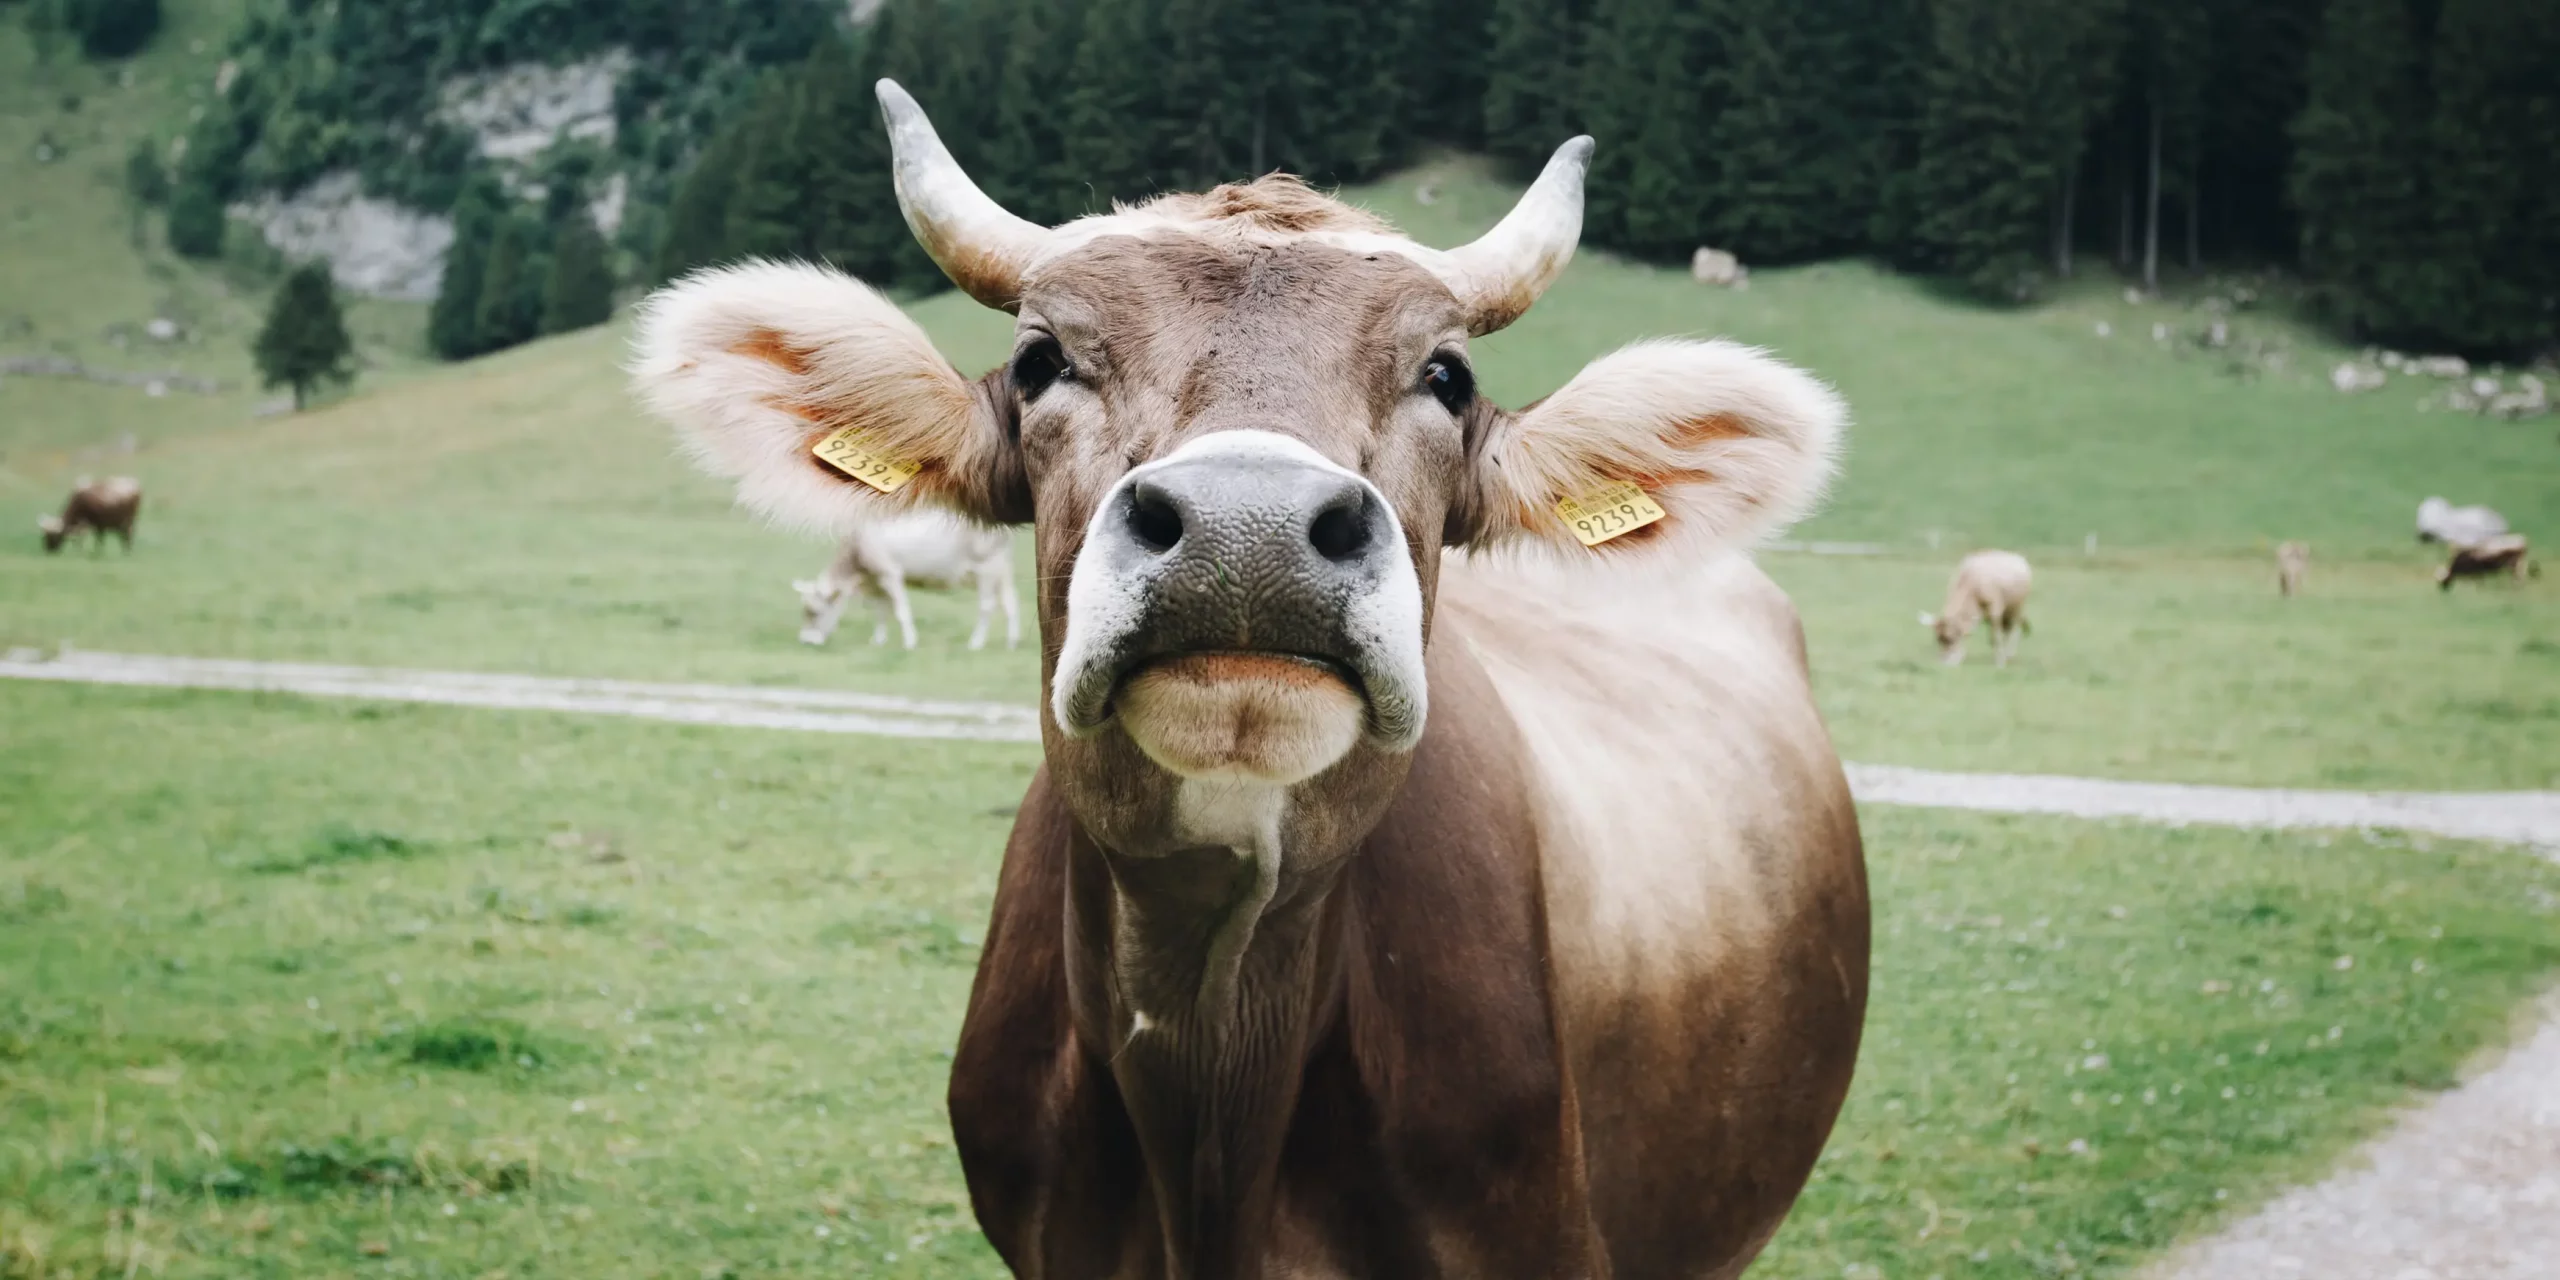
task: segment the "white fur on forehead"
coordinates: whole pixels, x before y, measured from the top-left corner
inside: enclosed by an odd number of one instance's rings
[[[1733,343],[1660,340],[1638,343],[1595,360],[1559,391],[1505,423],[1488,453],[1486,545],[1538,547],[1585,562],[1660,554],[1686,559],[1773,536],[1811,511],[1829,486],[1848,415],[1844,402],[1822,381],[1759,350]],[[1614,481],[1631,481],[1645,489],[1666,512],[1659,524],[1586,550],[1554,507]]]
[[[837,533],[865,512],[909,504],[925,490],[922,481],[885,496],[826,470],[808,452],[817,439],[842,426],[859,425],[882,451],[900,459],[958,463],[974,437],[975,404],[969,386],[913,321],[880,294],[849,276],[824,267],[756,261],[695,272],[651,296],[640,309],[630,370],[638,396],[653,413],[675,426],[688,452],[709,472],[736,479],[739,501],[782,524]]]

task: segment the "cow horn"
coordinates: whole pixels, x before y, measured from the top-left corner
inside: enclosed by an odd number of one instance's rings
[[[1048,230],[1010,213],[985,194],[958,165],[917,103],[893,80],[883,78],[876,85],[893,150],[894,186],[906,221],[920,244],[955,284],[982,304],[1011,312],[1018,307],[1023,276],[1048,235]]]
[[[1467,310],[1470,334],[1481,335],[1502,329],[1523,315],[1570,262],[1580,236],[1584,202],[1584,180],[1596,143],[1585,134],[1560,145],[1536,181],[1504,219],[1477,240],[1446,252],[1447,282]]]

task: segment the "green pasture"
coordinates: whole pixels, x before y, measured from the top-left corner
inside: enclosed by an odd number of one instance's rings
[[[986,1277],[997,1269],[971,1227],[938,1101],[999,845],[1035,751],[203,693],[0,685],[0,1043],[0,1275],[557,1277],[853,1274]],[[1815,1185],[1765,1266],[1772,1277],[2101,1274],[2314,1170],[2415,1087],[2438,1086],[2560,959],[2560,868],[2508,851],[1882,810],[1866,816],[1879,914],[1873,1015],[1855,1099]]]
[[[522,714],[0,682],[0,1276],[990,1276],[947,1142],[939,1095],[1002,837],[1035,751]],[[2419,386],[2341,398],[2322,377],[2339,353],[2273,303],[2229,318],[2238,338],[2289,354],[2245,377],[2191,344],[2214,280],[2138,305],[2097,280],[2033,312],[1979,311],[1855,262],[1758,273],[1745,293],[1587,254],[1530,318],[1477,350],[1490,393],[1523,404],[1635,335],[1726,334],[1768,346],[1840,384],[1859,420],[1834,503],[1799,536],[1883,544],[1885,555],[1766,557],[1804,611],[1821,700],[1845,755],[1872,762],[2273,786],[2560,788],[2560,584],[2432,586],[2408,525],[2421,496],[2496,503],[2529,534],[2560,529],[2552,427],[2418,414]],[[455,368],[421,358],[414,305],[357,308],[371,369],[350,393],[307,415],[255,417],[244,348],[264,292],[254,261],[199,269],[132,238],[114,178],[132,136],[174,131],[212,67],[184,5],[131,87],[94,67],[33,68],[0,27],[0,349],[228,378],[225,394],[165,396],[42,378],[0,378],[0,645],[867,689],[1029,701],[1038,675],[1031,651],[967,653],[968,598],[920,598],[920,650],[870,649],[858,618],[824,651],[799,646],[788,580],[817,568],[827,548],[755,526],[635,413],[621,387],[619,329],[570,335]],[[2522,853],[2393,837],[2266,835],[1880,809],[1865,814],[1879,918],[1873,1020],[1852,1106],[1812,1189],[1756,1276],[1808,1277],[2113,1274],[2322,1167],[2417,1089],[2440,1086],[2560,964],[2560,868]],[[2010,669],[1941,669],[1920,627],[1960,549],[1995,543],[2036,559],[2035,631]],[[28,525],[76,474],[114,469],[148,486],[136,553],[41,555]],[[1510,193],[1452,160],[1431,207],[1411,200],[1421,174],[1358,195],[1444,244],[1490,222]],[[964,369],[1000,359],[1007,321],[945,295],[915,309]],[[2310,592],[2278,600],[2268,551],[2295,536],[2315,546]],[[193,337],[173,351],[112,341],[159,309],[187,311]],[[78,143],[47,168],[27,159],[39,128]]]

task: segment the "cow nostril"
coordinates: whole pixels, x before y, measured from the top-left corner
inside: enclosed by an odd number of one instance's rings
[[[1327,560],[1339,563],[1354,558],[1367,548],[1370,536],[1364,501],[1355,493],[1346,500],[1338,502],[1319,513],[1309,528],[1308,538],[1313,548]]]
[[[1141,485],[1132,492],[1127,520],[1130,531],[1150,552],[1161,554],[1168,551],[1181,540],[1185,529],[1181,514],[1167,495],[1151,486]]]

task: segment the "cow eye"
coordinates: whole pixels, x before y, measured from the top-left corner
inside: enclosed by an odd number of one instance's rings
[[[1421,375],[1421,388],[1428,391],[1452,414],[1462,413],[1472,400],[1474,392],[1472,373],[1463,361],[1450,357],[1434,357],[1427,363]]]
[[[1056,381],[1074,379],[1074,367],[1055,338],[1043,335],[1024,346],[1016,356],[1013,364],[1012,377],[1019,392],[1026,401],[1034,399]]]

